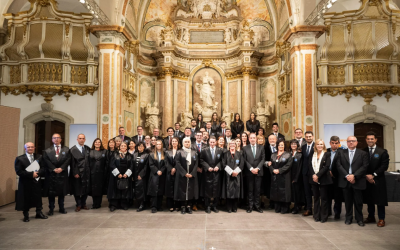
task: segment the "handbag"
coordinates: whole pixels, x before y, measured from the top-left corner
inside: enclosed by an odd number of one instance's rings
[[[122,179],[118,179],[117,182],[117,188],[120,190],[124,190],[128,189],[129,185],[128,183],[128,179],[126,178],[120,178]]]

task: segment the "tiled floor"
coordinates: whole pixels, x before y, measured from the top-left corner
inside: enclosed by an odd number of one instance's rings
[[[230,214],[224,212],[207,214],[203,211],[195,211],[192,215],[166,211],[153,214],[148,210],[138,213],[134,210],[109,212],[106,201],[103,202],[103,208],[96,210],[84,210],[78,213],[74,212],[75,203],[72,197],[66,197],[66,204],[68,214],[59,214],[56,209],[55,215],[46,220],[33,219],[35,211],[31,210],[31,221],[27,223],[22,222],[22,213],[14,210],[15,203],[0,208],[0,249],[174,249],[210,249],[214,250],[227,249],[241,249],[245,250],[254,249],[352,249],[374,249],[400,249],[400,203],[391,203],[387,209],[386,227],[378,228],[375,223],[360,227],[354,223],[349,226],[345,225],[343,215],[341,221],[334,221],[331,216],[327,223],[317,223],[310,217],[289,214],[281,215],[268,210],[261,214],[255,212],[248,214],[243,210]],[[47,213],[47,202],[44,198],[44,212]],[[87,204],[91,206],[90,196]],[[366,206],[363,213],[366,214]]]

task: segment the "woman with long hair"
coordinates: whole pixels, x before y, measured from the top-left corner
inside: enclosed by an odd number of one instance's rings
[[[173,137],[171,143],[171,147],[165,152],[166,162],[166,177],[165,194],[167,201],[167,207],[169,208],[170,212],[172,212],[177,208],[180,206],[174,202],[174,188],[176,172],[175,161],[179,148],[180,145],[178,137]]]
[[[241,135],[242,148],[250,144],[249,139],[249,137],[247,133],[245,132],[244,131]]]
[[[166,159],[164,153],[162,140],[157,140],[155,148],[153,152],[149,156],[149,179],[148,186],[147,195],[151,196],[151,213],[155,213],[158,211],[162,211],[162,201],[165,189],[166,173]]]
[[[294,139],[290,141],[290,147],[289,151],[291,154],[293,159],[291,171],[292,179],[291,186],[292,184],[292,202],[294,202],[294,206],[292,210],[292,214],[298,214],[299,210],[301,210],[301,204],[304,203],[305,194],[304,196],[302,177],[301,171],[302,163],[302,155],[301,148],[297,139]]]
[[[240,117],[240,115],[239,113],[235,113],[234,118],[230,125],[232,134],[232,138],[236,138],[241,136],[240,135],[244,132],[244,124]]]
[[[211,121],[211,133],[215,135],[218,133],[219,133],[220,129],[220,120],[219,120],[217,112],[215,112],[212,114]]]
[[[206,121],[205,123],[202,115],[201,113],[197,115],[196,124],[196,129],[199,130],[202,128],[205,128],[206,126]]]
[[[134,193],[135,198],[138,204],[138,207],[137,212],[143,211],[145,208],[146,193],[147,185],[146,187],[147,175],[147,171],[149,154],[146,151],[144,142],[139,142],[137,145],[137,150],[134,154],[133,160],[136,162],[135,166],[133,179],[135,184]]]
[[[246,129],[251,133],[255,133],[257,134],[260,127],[260,122],[256,119],[256,115],[253,111],[250,115],[250,119],[246,122]]]
[[[90,185],[88,195],[92,196],[93,202],[92,209],[97,209],[101,207],[102,200],[102,196],[107,193],[106,178],[109,177],[107,172],[108,168],[107,163],[107,150],[103,148],[102,142],[100,138],[96,138],[93,143],[89,155],[90,177]]]
[[[132,139],[130,142],[129,140],[128,149],[128,154],[129,152],[132,156],[134,154],[136,149],[136,145],[134,141]]]
[[[242,148],[241,138],[237,138],[235,139],[236,147],[236,151],[241,152]]]

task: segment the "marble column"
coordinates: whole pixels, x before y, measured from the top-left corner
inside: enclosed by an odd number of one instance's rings
[[[163,118],[162,122],[163,126],[162,130],[165,134],[167,129],[169,127],[174,127],[173,124],[173,87],[172,76],[172,72],[171,68],[164,68],[163,70],[165,74],[165,83],[163,96],[164,100],[163,114]]]
[[[251,94],[250,77],[251,67],[243,67],[242,70],[243,75],[242,94],[242,115],[241,119],[245,122],[250,119],[251,107]]]

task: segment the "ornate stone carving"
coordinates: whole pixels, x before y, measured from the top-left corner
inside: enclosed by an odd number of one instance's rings
[[[389,64],[381,63],[359,63],[354,65],[354,82],[357,83],[389,83],[390,81],[390,66]]]
[[[270,107],[268,99],[266,99],[265,103],[263,102],[258,102],[256,107],[255,108],[255,112],[257,116],[257,118],[260,122],[260,126],[265,129],[269,127],[269,122],[268,122],[270,114]]]
[[[205,75],[202,79],[202,82],[198,83],[196,83],[195,88],[196,92],[200,94],[200,98],[202,102],[202,105],[198,104],[200,103],[195,103],[194,105],[197,111],[203,115],[205,121],[206,120],[210,120],[211,118],[212,113],[216,112],[217,108],[218,102],[214,102],[215,94],[214,78],[210,77],[208,72],[206,70]]]
[[[287,103],[291,100],[292,96],[292,92],[291,90],[286,92],[285,92],[282,94],[278,96],[279,103],[280,102],[283,106],[284,104],[286,108],[287,107]]]
[[[132,103],[136,100],[137,95],[133,92],[129,90],[125,89],[123,89],[123,95],[128,103],[128,107],[130,107]]]
[[[183,133],[185,129],[187,127],[191,127],[191,121],[193,118],[192,112],[189,111],[189,110],[185,110],[187,111],[181,113],[180,125],[180,129]]]
[[[345,83],[345,70],[343,65],[330,65],[332,66],[328,66],[328,80],[329,84],[334,85],[341,85]]]
[[[157,102],[154,102],[152,107],[151,104],[147,104],[147,105],[144,111],[146,118],[145,127],[149,128],[150,133],[151,132],[156,128],[160,128],[161,118],[161,114],[160,109]]]
[[[233,120],[233,117],[234,113],[229,111],[224,111],[221,118],[221,121],[225,121],[226,123],[226,127],[230,129],[230,125]]]

